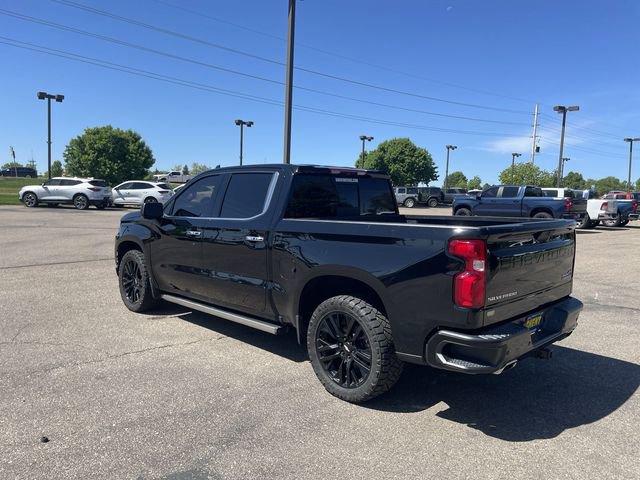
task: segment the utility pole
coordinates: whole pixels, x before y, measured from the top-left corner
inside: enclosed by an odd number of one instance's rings
[[[14,172],[16,179],[17,177],[17,167],[15,159],[16,159],[15,152],[13,146],[10,146],[9,149],[13,164],[14,168]]]
[[[552,108],[555,112],[562,114],[562,124],[560,144],[560,148],[558,164],[557,177],[557,185],[558,189],[561,185],[561,173],[563,165],[563,154],[564,142],[566,123],[566,116],[568,111],[578,111],[580,106],[569,106],[557,105]]]
[[[447,154],[446,157],[446,161],[445,178],[443,184],[443,190],[447,189],[448,172],[449,166],[449,159],[450,151],[453,150],[457,149],[457,146],[453,145],[446,145]]]
[[[360,135],[360,137],[359,137],[362,142],[362,159],[364,162],[365,154],[365,141],[371,141],[375,138],[372,136]]]
[[[284,131],[284,137],[283,164],[290,164],[291,136],[292,97],[293,77],[294,49],[295,25],[295,12],[296,0],[289,0],[288,21],[287,50],[285,88],[285,108]]]
[[[629,156],[628,169],[627,192],[630,193],[631,191],[631,174],[632,160],[633,142],[636,141],[640,141],[640,137],[635,137],[633,138],[625,138],[624,141],[629,143]]]
[[[539,113],[538,110],[539,107],[538,104],[535,104],[534,112],[533,133],[532,141],[531,158],[531,163],[534,163],[535,159],[536,149],[537,138],[538,116]]]
[[[64,95],[56,94],[49,94],[41,91],[37,93],[37,98],[41,100],[47,100],[47,104],[48,110],[47,109],[48,129],[48,178],[51,179],[51,101],[53,98],[56,102],[60,103],[65,99]]]
[[[235,121],[235,125],[240,126],[240,166],[244,165],[243,164],[243,130],[244,126],[251,127],[255,123],[252,121],[244,121],[240,119],[236,119]]]

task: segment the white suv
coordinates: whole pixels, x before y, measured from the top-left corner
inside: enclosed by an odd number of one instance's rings
[[[111,201],[111,193],[107,184],[104,180],[89,178],[63,177],[55,177],[46,181],[40,185],[30,185],[22,187],[19,192],[19,199],[28,207],[35,207],[40,203],[45,203],[54,206],[61,204],[73,204],[76,209],[83,210],[92,205],[99,209],[103,209],[109,205]]]
[[[168,184],[164,183],[159,183],[144,181],[128,181],[116,186],[112,191],[112,201],[113,205],[140,205],[144,203],[156,202],[163,203],[167,202],[172,196],[174,192]]]

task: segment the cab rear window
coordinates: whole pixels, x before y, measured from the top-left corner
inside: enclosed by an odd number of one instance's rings
[[[345,177],[330,175],[306,174],[298,174],[294,176],[291,195],[285,215],[286,218],[343,218],[364,215],[374,215],[388,213],[397,213],[395,200],[388,180],[383,178],[359,177]]]

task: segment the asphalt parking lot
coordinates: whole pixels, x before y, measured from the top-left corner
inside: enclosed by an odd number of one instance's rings
[[[329,396],[315,377],[304,350],[295,343],[294,335],[275,337],[198,313],[170,306],[146,315],[129,312],[120,301],[113,261],[113,239],[122,210],[27,209],[19,206],[0,208],[0,478],[131,478],[152,479],[259,478],[280,479],[323,478],[358,479],[461,478],[496,479],[535,478],[640,479],[639,393],[640,377],[640,221],[619,229],[600,229],[578,233],[574,294],[586,304],[575,334],[555,346],[552,360],[528,360],[499,376],[467,376],[408,366],[393,392],[359,407]],[[428,213],[448,214],[449,209],[434,209]]]

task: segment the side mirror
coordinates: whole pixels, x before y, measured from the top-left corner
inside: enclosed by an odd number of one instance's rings
[[[482,193],[483,192],[478,192],[474,195],[476,195],[476,199],[479,200],[481,199]]]
[[[149,202],[151,203],[146,203],[142,205],[141,211],[143,218],[147,219],[154,220],[160,219],[163,215],[163,205],[158,202]]]

